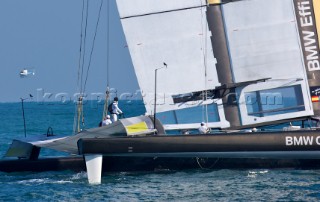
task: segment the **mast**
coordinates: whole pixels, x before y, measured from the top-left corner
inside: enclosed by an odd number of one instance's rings
[[[216,68],[219,82],[223,85],[224,84],[230,84],[234,83],[231,67],[229,52],[227,45],[227,41],[225,32],[223,14],[222,15],[221,1],[209,0],[208,3],[207,14],[207,18],[209,29],[212,34],[211,38],[212,48],[214,55],[217,60]],[[222,99],[224,111],[226,119],[230,123],[230,127],[235,127],[240,126],[240,120],[239,109],[235,92],[235,88],[233,88],[228,90],[227,94]]]

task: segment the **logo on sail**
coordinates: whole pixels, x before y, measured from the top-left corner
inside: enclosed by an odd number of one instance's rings
[[[319,44],[317,32],[315,12],[314,6],[312,0],[298,0],[294,1],[298,26],[304,59],[305,64],[307,72],[309,72],[308,76],[311,80],[313,75],[309,75],[311,73],[314,71],[320,70],[319,53]]]

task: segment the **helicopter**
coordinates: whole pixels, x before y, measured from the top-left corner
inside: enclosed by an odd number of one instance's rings
[[[22,70],[21,70],[19,74],[21,78],[22,78],[35,75],[35,71],[34,70],[30,70],[24,69]]]

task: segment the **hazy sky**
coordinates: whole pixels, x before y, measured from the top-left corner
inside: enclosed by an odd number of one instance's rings
[[[49,99],[54,100],[54,96],[60,93],[65,93],[72,98],[73,94],[77,92],[77,83],[79,59],[82,0],[0,0],[0,65],[1,71],[0,76],[1,88],[0,102],[16,101],[19,102],[21,97],[26,97],[30,94],[34,95],[35,99],[42,95],[38,89],[43,89],[43,93],[51,93],[54,95]],[[133,93],[138,90],[138,86],[120,22],[116,7],[115,0],[110,0],[110,42],[109,46],[110,50],[110,86],[117,89],[119,93],[128,92]],[[107,0],[104,0],[104,2],[89,74],[86,91],[89,95],[93,93],[105,93],[107,82]],[[86,51],[87,57],[89,55],[92,43],[100,5],[100,0],[91,0],[89,6],[89,12]],[[34,70],[36,74],[27,78],[20,78],[19,73],[23,68]],[[85,69],[86,70],[89,58],[86,57]]]

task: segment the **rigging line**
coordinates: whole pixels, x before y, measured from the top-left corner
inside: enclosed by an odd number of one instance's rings
[[[203,5],[202,0],[200,0],[201,8],[200,6],[201,20],[201,46],[203,57],[204,71],[205,81],[205,90],[203,94],[203,100],[207,100],[208,95],[207,94],[207,57],[207,32],[205,28],[203,16],[204,16],[203,9],[203,8],[207,8]],[[202,116],[205,120],[206,123],[208,123],[208,111],[207,104],[205,105],[203,105],[203,116]]]
[[[82,60],[81,75],[81,88],[80,93],[82,94],[84,92],[83,89],[83,76],[84,64],[85,60],[86,44],[87,32],[88,20],[89,4],[89,0],[87,0],[86,10],[86,14],[85,29],[84,37],[83,54]]]
[[[201,19],[200,18],[201,25],[201,30],[200,45],[203,56],[204,55],[203,51],[204,53],[203,38],[203,33],[204,35],[203,30],[204,32],[203,25],[203,18],[202,7],[201,9],[200,7],[200,11]],[[201,118],[203,122],[203,118],[205,117],[205,108],[203,104],[202,107],[202,118]],[[202,93],[202,100],[205,101],[205,95],[206,85],[205,88],[203,92]],[[206,81],[206,72],[204,72],[205,79]],[[200,0],[201,6],[201,7],[203,6],[202,4],[202,0]],[[204,70],[206,71],[205,68]]]
[[[79,58],[78,63],[78,70],[77,87],[77,92],[81,93],[80,77],[82,77],[81,73],[80,75],[81,65],[82,53],[82,49],[83,43],[82,45],[83,39],[83,32],[84,16],[85,4],[85,0],[82,1],[81,23],[80,38]],[[77,105],[76,103],[75,108],[73,127],[73,134],[76,134],[77,122],[77,117],[79,116],[78,111],[78,103]]]
[[[110,47],[110,2],[109,0],[107,2],[107,84],[106,95],[105,99],[103,115],[102,120],[107,114],[107,106],[109,106],[108,100],[109,98],[110,84],[109,75],[110,57],[109,53]]]
[[[87,0],[86,9],[86,17],[84,33],[83,46],[82,62],[81,67],[81,75],[80,89],[79,102],[77,105],[78,112],[77,113],[78,118],[77,121],[77,131],[79,132],[81,131],[80,124],[80,120],[82,116],[82,126],[84,126],[84,116],[82,103],[83,97],[83,74],[85,58],[86,47],[87,29],[88,24],[89,6],[89,0]]]
[[[207,39],[208,41],[208,35],[207,28],[206,25],[204,29],[205,33],[204,38],[205,36],[204,43],[204,48],[205,46],[204,55],[205,53],[204,58],[204,62],[206,74],[205,86],[207,90],[208,88],[208,77],[207,79],[208,73],[208,59],[207,54],[208,56],[208,49],[207,45],[208,43]],[[206,105],[206,121],[208,124],[209,120],[208,109],[208,105]],[[206,89],[206,96],[205,94],[206,98],[205,98],[207,101],[208,97],[208,92]],[[203,7],[206,8],[208,7]],[[205,15],[206,17],[206,14]]]
[[[80,92],[80,73],[81,65],[82,49],[83,33],[83,26],[84,10],[84,6],[85,0],[83,0],[82,3],[82,7],[81,22],[80,38],[79,58],[78,63],[78,77],[77,82],[78,92]]]
[[[110,44],[109,45],[110,41],[110,3],[109,3],[110,1],[108,0],[107,3],[107,87],[108,89],[110,85],[109,84],[109,68],[110,62],[109,63],[110,54],[109,56],[110,46],[109,48]]]
[[[85,81],[84,86],[84,93],[85,91],[85,90],[88,78],[89,72],[91,65],[92,57],[95,44],[96,37],[99,24],[100,20],[101,12],[103,4],[103,0],[101,0],[101,2],[99,10],[98,17],[95,29],[95,31],[93,40],[90,54],[89,61],[87,69]]]
[[[73,134],[76,134],[77,122],[77,105],[75,105],[75,109],[73,110],[75,110],[74,115],[75,113],[74,117],[73,126]]]
[[[220,159],[221,158],[217,158],[214,163],[209,166],[210,167],[204,167],[202,164],[201,166],[201,161],[203,161],[205,165],[206,162],[204,161],[207,160],[205,159],[210,160],[209,158],[203,158],[196,157],[196,160],[198,164],[201,169],[212,169]]]

